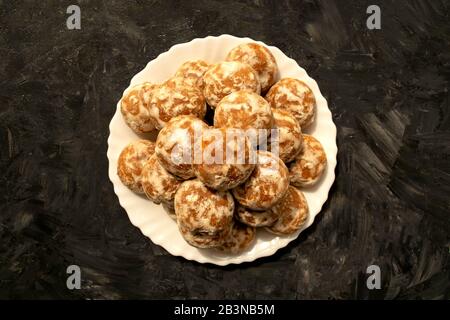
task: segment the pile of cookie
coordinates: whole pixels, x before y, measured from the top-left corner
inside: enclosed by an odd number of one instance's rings
[[[249,248],[255,239],[256,229],[261,227],[277,235],[287,235],[297,231],[307,222],[309,211],[307,202],[301,189],[316,184],[322,176],[327,162],[324,150],[319,140],[301,132],[315,121],[316,101],[312,91],[304,82],[293,78],[283,78],[277,82],[278,70],[275,58],[267,48],[255,43],[246,43],[236,47],[230,51],[223,62],[211,64],[201,60],[189,61],[181,65],[173,77],[161,84],[143,83],[132,87],[125,92],[121,100],[121,112],[126,123],[138,135],[158,130],[156,142],[145,139],[134,140],[124,148],[118,159],[118,175],[123,183],[134,192],[144,194],[156,204],[160,204],[176,222],[183,237],[190,245],[201,248],[216,248],[228,253],[239,253]],[[227,131],[255,129],[267,132],[265,139],[273,138],[273,128],[277,133],[276,153],[272,143],[264,149],[261,137],[256,141],[252,141],[246,136],[239,135],[244,142],[239,145],[244,161],[228,162],[211,162],[206,159],[217,157],[217,144],[224,154],[230,151],[237,153],[237,139],[228,138]],[[200,161],[194,160],[194,155],[190,155],[189,161],[179,161],[173,150],[194,150],[197,145],[201,145]],[[223,138],[218,145],[217,137]],[[256,161],[251,161],[252,154]]]

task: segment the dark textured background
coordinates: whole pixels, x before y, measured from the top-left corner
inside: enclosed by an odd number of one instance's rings
[[[110,1],[0,1],[0,298],[325,298],[434,298],[450,298],[450,115],[448,87],[450,72],[450,3],[446,1],[233,1]],[[131,224],[119,204],[107,175],[107,149],[108,125],[121,94],[133,75],[159,54],[175,44],[199,37],[224,33],[250,37],[278,47],[304,67],[318,83],[330,106],[338,131],[338,156],[337,177],[327,204],[314,225],[286,248],[271,257],[247,264],[223,268],[195,263],[171,256],[163,249],[154,245]],[[82,30],[73,32],[66,29],[66,7],[71,4],[79,4],[82,11]],[[66,288],[66,266],[77,263],[82,269],[82,289],[71,291]],[[366,7],[377,3],[382,9],[382,29],[371,31],[366,28]],[[378,263],[382,273],[382,290],[366,290],[366,267]]]

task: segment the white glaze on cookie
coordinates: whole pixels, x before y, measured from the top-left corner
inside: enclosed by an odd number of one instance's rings
[[[278,157],[271,153],[266,151],[257,151],[257,164],[249,178],[242,184],[232,190],[235,198],[240,204],[250,209],[263,211],[269,209],[281,199],[287,191],[289,184],[289,173],[287,168],[283,162]]]
[[[163,84],[153,90],[149,100],[149,113],[156,129],[160,130],[173,118],[180,115],[192,115],[200,119],[203,119],[206,113],[206,102],[200,89],[196,87],[187,85],[171,86]]]
[[[223,98],[219,103],[215,111],[214,118],[214,127],[221,127],[245,129],[253,128],[254,129],[267,129],[269,134],[273,122],[272,111],[268,102],[264,98],[253,92],[245,91],[241,90],[241,91],[234,92]]]
[[[192,245],[201,248],[207,248],[220,246],[229,234],[232,226],[234,207],[234,200],[230,193],[226,191],[217,191],[209,188],[197,179],[184,181],[179,188],[175,196],[175,210],[177,218],[177,224],[182,235],[187,242]]]
[[[302,149],[303,141],[301,129],[298,122],[292,114],[288,111],[280,109],[273,109],[274,129],[277,129],[278,153],[281,160],[286,163],[293,161]]]
[[[117,173],[122,183],[136,193],[143,193],[141,182],[141,177],[142,169],[146,162],[155,153],[155,145],[153,142],[146,140],[137,140],[129,144],[123,149],[118,158]]]
[[[225,61],[216,64],[210,67],[203,77],[203,92],[207,102],[214,109],[223,98],[233,92],[241,90],[246,90],[260,94],[261,89],[257,74],[249,65],[234,61]]]
[[[121,113],[125,122],[134,132],[139,134],[149,132],[155,129],[153,121],[151,119],[148,107],[149,102],[152,90],[156,88],[157,85],[146,82],[132,87],[124,92],[123,96],[120,103],[121,108]]]
[[[237,205],[237,208],[235,214],[236,219],[245,224],[249,226],[256,227],[263,227],[273,225],[280,215],[269,209],[265,211],[259,211],[251,210],[240,205]]]
[[[193,167],[195,175],[204,183],[211,188],[219,190],[227,190],[235,187],[244,182],[251,174],[255,166],[254,162],[251,157],[253,152],[252,146],[246,136],[242,135],[239,130],[222,128],[211,128],[203,132],[199,146],[201,146],[201,158],[194,162]]]
[[[191,115],[185,115],[181,116],[178,116],[169,121],[165,127],[159,132],[156,142],[155,152],[161,165],[168,171],[176,176],[184,179],[188,179],[195,176],[192,166],[193,160],[193,156],[195,132],[197,132],[199,136],[202,131],[207,129],[208,125],[201,120]],[[187,154],[189,159],[185,158]],[[187,153],[183,153],[184,149]]]
[[[203,81],[202,79],[205,72],[209,69],[210,65],[206,62],[202,60],[193,60],[184,62],[179,68],[173,77],[166,81],[167,84],[174,86],[178,86],[181,84],[186,84],[192,86],[197,86],[201,90],[203,90]]]
[[[181,181],[171,174],[166,170],[161,165],[157,159],[155,153],[145,164],[142,170],[141,178],[141,182],[143,190],[147,197],[155,203],[158,204],[165,202],[169,203],[173,201],[176,192],[182,181]]]
[[[315,117],[316,101],[311,89],[303,82],[297,79],[291,78],[283,78],[274,85],[270,89],[266,96],[266,99],[270,104],[272,108],[278,108],[290,111],[297,120],[302,129],[307,127],[313,123]]]
[[[307,220],[309,212],[307,201],[302,192],[293,186],[289,186],[288,192],[282,200],[271,209],[280,215],[278,219],[272,226],[266,228],[267,231],[279,235],[286,235],[294,233],[302,227]]]
[[[303,137],[303,146],[301,152],[297,155],[295,159],[289,166],[289,171],[291,184],[298,187],[305,187],[314,185],[320,178],[322,176],[327,164],[326,154],[320,142],[312,136],[304,134]]]
[[[247,225],[242,224],[238,221],[233,221],[232,227],[229,236],[225,238],[221,246],[216,248],[223,252],[231,254],[236,254],[241,253],[250,247],[254,243],[256,233],[256,229]]]
[[[232,49],[228,54],[226,58],[227,61],[237,61],[248,64],[257,72],[261,87],[261,91],[264,92],[268,90],[274,83],[278,72],[278,68],[274,57],[267,47],[265,47],[256,43],[245,43],[247,44],[242,44]]]

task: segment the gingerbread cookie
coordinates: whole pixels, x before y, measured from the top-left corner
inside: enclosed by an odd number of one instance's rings
[[[184,115],[182,116],[178,116],[169,121],[165,127],[159,132],[156,142],[155,152],[161,165],[168,171],[178,177],[184,179],[188,179],[195,176],[192,166],[194,153],[194,140],[196,136],[201,137],[202,132],[208,128],[208,125],[201,120],[191,115]]]
[[[149,113],[156,129],[160,130],[173,118],[180,115],[192,115],[200,119],[203,119],[206,113],[206,103],[201,90],[197,87],[185,85],[171,86],[166,83],[155,88],[150,96],[149,103]]]
[[[256,43],[245,43],[233,48],[228,54],[226,58],[227,61],[237,61],[248,64],[256,71],[261,87],[261,92],[266,92],[275,82],[278,71],[276,60],[270,51],[265,47]]]
[[[240,204],[250,209],[263,211],[269,209],[281,199],[285,194],[289,185],[289,173],[287,168],[280,158],[269,152],[265,151],[257,151],[257,162],[256,166],[248,180],[232,190],[235,198]]]
[[[283,199],[271,209],[280,216],[278,219],[272,226],[265,228],[270,232],[279,235],[286,235],[291,234],[299,230],[307,221],[309,212],[308,205],[306,199],[301,191],[294,187],[290,186],[287,193]]]
[[[233,221],[232,227],[229,236],[224,239],[222,245],[216,248],[223,252],[233,254],[237,254],[242,252],[249,248],[254,242],[256,233],[256,229],[252,227],[242,224],[237,221]]]
[[[241,90],[246,90],[260,94],[261,89],[257,74],[249,65],[234,61],[224,61],[216,64],[209,68],[203,77],[203,85],[204,87],[203,92],[207,102],[212,108],[215,108],[221,99],[233,92]]]
[[[243,90],[232,93],[222,99],[219,103],[215,111],[214,118],[214,127],[222,127],[244,129],[266,129],[268,133],[269,133],[273,123],[272,111],[268,102],[256,93]]]
[[[124,92],[123,96],[120,103],[122,116],[127,125],[137,134],[147,133],[155,129],[154,124],[150,116],[148,106],[152,90],[156,88],[157,85],[146,82],[132,87]]]
[[[219,190],[227,190],[235,187],[244,182],[251,174],[255,166],[255,161],[254,157],[252,158],[253,149],[248,139],[237,130],[222,128],[211,128],[204,131],[201,138],[201,143],[197,144],[199,153],[194,160],[193,169],[196,176],[209,187]]]
[[[157,159],[155,153],[145,164],[142,170],[141,178],[141,182],[143,190],[147,197],[155,203],[159,204],[163,202],[169,203],[173,201],[176,192],[182,181],[181,181],[171,174],[166,170],[161,165]]]
[[[191,61],[187,61],[180,66],[174,76],[166,82],[169,85],[174,86],[178,86],[181,84],[186,84],[192,86],[197,86],[201,90],[203,90],[203,83],[202,79],[205,72],[209,69],[210,65],[206,62],[202,60],[193,60]]]
[[[295,118],[290,112],[280,109],[273,109],[274,126],[273,126],[276,132],[272,134],[271,141],[271,152],[277,154],[284,163],[292,162],[302,149],[303,141],[302,132],[297,120]]]
[[[259,211],[251,210],[242,206],[238,205],[235,214],[236,219],[245,224],[249,226],[256,227],[261,227],[270,226],[274,224],[280,215],[269,209],[265,211]]]
[[[327,164],[326,154],[320,142],[312,136],[304,134],[303,137],[303,146],[302,150],[295,159],[289,166],[289,171],[291,184],[298,187],[306,187],[314,185],[322,176]]]
[[[301,128],[304,129],[313,123],[315,117],[316,101],[312,90],[303,82],[297,79],[291,78],[283,78],[274,85],[270,89],[266,96],[267,101],[269,102],[272,108],[284,109],[290,111],[297,120]]]
[[[143,193],[141,181],[141,174],[143,167],[147,161],[155,153],[155,145],[153,142],[146,140],[138,140],[133,142],[132,142],[125,147],[120,154],[118,160],[117,173],[123,184],[136,193]]]
[[[220,246],[229,235],[232,226],[234,207],[234,200],[230,193],[226,191],[217,191],[209,188],[197,179],[184,181],[179,188],[175,196],[175,210],[179,229],[182,235],[187,242],[192,245],[201,248],[207,248]]]

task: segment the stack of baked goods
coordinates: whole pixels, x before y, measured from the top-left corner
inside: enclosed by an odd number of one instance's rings
[[[237,254],[246,250],[252,245],[258,228],[262,228],[276,235],[282,236],[294,233],[301,229],[308,219],[308,204],[302,190],[318,183],[326,166],[326,155],[320,142],[312,136],[302,132],[315,121],[316,103],[312,90],[300,79],[284,78],[277,81],[278,71],[276,60],[268,48],[256,43],[246,43],[233,48],[227,55],[225,61],[212,64],[202,60],[188,61],[182,64],[173,76],[162,84],[144,83],[132,87],[125,92],[120,103],[124,121],[138,135],[157,131],[156,142],[143,138],[132,142],[125,147],[118,158],[118,175],[123,183],[134,192],[144,194],[149,200],[161,205],[176,222],[181,235],[190,245],[200,248],[216,248],[226,253]],[[207,113],[212,115],[211,120],[204,120]],[[256,131],[257,135],[247,134]]]

